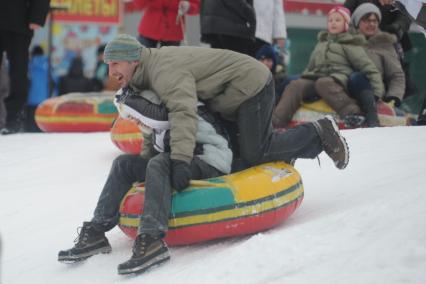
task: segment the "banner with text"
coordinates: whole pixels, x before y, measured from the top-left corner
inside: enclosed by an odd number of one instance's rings
[[[121,20],[121,5],[119,0],[51,0],[51,6],[53,9],[53,15],[54,21],[59,21],[79,23],[88,23],[111,24],[120,24]]]

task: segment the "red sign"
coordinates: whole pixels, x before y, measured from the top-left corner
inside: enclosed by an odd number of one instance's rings
[[[121,6],[119,0],[51,0],[51,6],[53,10],[54,21],[60,21],[80,23],[95,23],[116,24],[120,24],[121,18]]]

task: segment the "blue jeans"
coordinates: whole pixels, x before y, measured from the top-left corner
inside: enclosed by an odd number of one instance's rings
[[[257,95],[247,100],[239,107],[238,114],[237,123],[239,134],[238,140],[239,144],[239,154],[244,163],[248,166],[252,166],[267,162],[278,161],[290,162],[294,159],[301,158],[315,158],[323,150],[321,141],[315,127],[312,123],[303,124],[283,132],[279,132],[273,129],[271,121],[274,104],[274,83],[272,78]]]
[[[115,159],[108,177],[97,203],[92,220],[93,225],[97,230],[104,231],[108,231],[118,224],[119,220],[119,207],[122,200],[131,187],[134,182],[145,181],[145,198],[143,212],[141,216],[138,233],[147,233],[155,235],[160,234],[164,234],[168,228],[168,223],[171,206],[172,188],[170,182],[170,166],[171,162],[169,153],[161,153],[150,159],[145,159],[138,155],[121,155]],[[218,170],[204,162],[195,156],[191,164],[192,179],[203,179],[223,175]]]
[[[180,45],[180,41],[160,41],[145,37],[141,35],[139,35],[138,39],[140,43],[146,47],[151,48],[156,48],[158,45],[158,43],[160,47],[163,46],[178,46]]]

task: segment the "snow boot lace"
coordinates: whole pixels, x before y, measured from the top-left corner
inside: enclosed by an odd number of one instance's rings
[[[344,137],[340,133],[337,124],[335,120],[332,116],[328,115],[326,117],[317,121],[313,123],[318,133],[322,143],[323,148],[326,153],[333,161],[335,165],[338,169],[344,169],[347,165],[349,161],[349,148]]]
[[[131,258],[127,261],[123,263],[118,266],[118,274],[125,275],[123,274],[137,273],[141,273],[154,266],[162,263],[170,259],[170,254],[167,246],[164,242],[159,235],[140,234],[136,239],[132,250],[133,254]]]
[[[107,253],[111,252],[111,247],[103,231],[96,230],[96,229],[91,222],[84,222],[82,227],[77,228],[78,235],[76,239],[74,240],[75,244],[73,248],[59,252],[58,257],[58,261],[63,262],[75,262],[84,260],[94,255],[101,253]]]

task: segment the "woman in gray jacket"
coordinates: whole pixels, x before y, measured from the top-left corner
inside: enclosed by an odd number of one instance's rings
[[[405,76],[395,47],[397,40],[396,36],[386,32],[382,32],[379,28],[382,16],[378,7],[370,3],[363,3],[354,12],[351,19],[351,23],[356,32],[364,36],[367,40],[365,47],[367,54],[380,72],[385,87],[385,91],[382,96],[375,96],[375,100],[382,100],[385,102],[393,102],[394,106],[399,106],[404,96],[405,88]],[[369,82],[363,74],[357,72],[350,75],[348,82],[348,88],[351,96],[355,98],[359,102],[362,109],[366,115],[366,124],[369,126],[378,126],[379,122],[377,116],[375,102],[370,102],[373,91]]]

